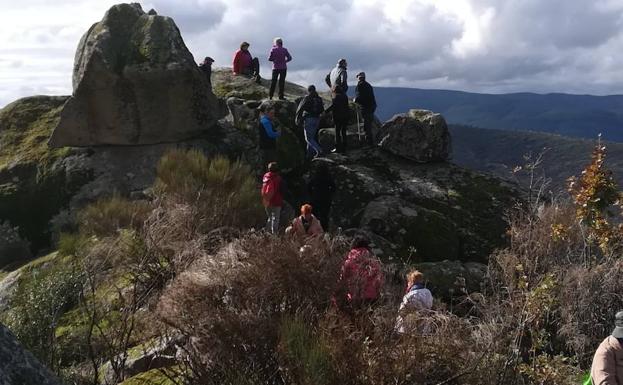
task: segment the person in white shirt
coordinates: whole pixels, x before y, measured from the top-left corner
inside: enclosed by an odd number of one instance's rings
[[[417,318],[414,326],[407,322],[410,314],[416,312],[426,312],[432,308],[433,300],[432,294],[429,289],[424,287],[424,276],[419,270],[412,270],[407,275],[407,289],[399,309],[399,314],[396,321],[395,330],[401,334],[414,330],[421,334],[427,334],[429,330],[429,323]]]

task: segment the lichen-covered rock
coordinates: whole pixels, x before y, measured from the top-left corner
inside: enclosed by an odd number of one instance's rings
[[[54,374],[40,363],[32,354],[24,349],[19,343],[14,336],[4,325],[0,324],[0,385],[60,385],[60,383]]]
[[[249,77],[242,75],[234,75],[231,68],[219,67],[221,68],[214,68],[212,72],[212,87],[214,94],[221,98],[226,99],[232,97],[248,100],[260,100],[268,98],[268,89],[270,85],[270,79],[262,79],[259,84]],[[286,99],[293,101],[300,98],[306,94],[306,89],[296,84],[289,82],[285,82],[284,94]]]
[[[73,95],[64,106],[59,123],[49,142],[53,146],[137,145],[179,141],[209,132],[216,124],[220,111],[218,102],[187,48],[174,21],[168,17],[145,13],[137,3],[116,5],[109,9],[102,20],[91,27],[81,39],[76,54],[73,77]]]
[[[388,121],[383,124],[380,130],[380,147],[395,155],[418,162],[430,162],[445,161],[451,158],[451,140],[447,125],[444,118],[440,114],[425,110],[418,110],[412,109],[408,113],[396,115]]]

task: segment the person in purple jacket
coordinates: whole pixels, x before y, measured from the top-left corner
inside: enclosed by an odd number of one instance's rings
[[[281,38],[274,38],[274,44],[270,52],[268,60],[273,62],[272,79],[269,94],[269,98],[272,99],[274,94],[275,88],[277,83],[277,79],[279,79],[279,99],[284,101],[284,92],[285,80],[287,69],[287,65],[286,63],[292,60],[292,58],[287,49],[283,47],[283,42]]]

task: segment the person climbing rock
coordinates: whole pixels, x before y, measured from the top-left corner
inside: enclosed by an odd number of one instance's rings
[[[275,130],[273,125],[274,113],[273,107],[267,104],[262,104],[260,107],[260,118],[258,122],[259,146],[262,152],[263,160],[263,165],[277,160],[277,147],[276,140],[281,135],[279,131]]]
[[[280,218],[281,209],[283,205],[283,193],[284,189],[282,177],[280,176],[277,162],[270,162],[267,167],[268,171],[264,175],[262,181],[261,196],[267,217],[266,230],[272,234],[277,234],[279,230]]]
[[[320,163],[315,170],[308,184],[308,190],[310,197],[311,204],[313,208],[313,212],[320,221],[322,227],[326,232],[329,228],[329,216],[332,203],[333,195],[336,190],[336,186],[328,167],[325,163]]]
[[[319,236],[324,232],[320,222],[312,213],[312,206],[309,204],[305,204],[301,206],[300,212],[301,214],[293,220],[291,225],[286,230],[286,234],[287,234],[303,238]]]
[[[251,54],[248,49],[250,45],[248,42],[241,42],[240,49],[235,52],[232,65],[234,75],[240,75],[251,76],[258,84],[261,82],[259,62],[258,58],[253,58]]]
[[[348,312],[354,310],[365,308],[371,305],[378,300],[384,281],[381,262],[374,255],[370,248],[369,241],[365,236],[356,236],[351,245],[351,249],[343,263],[336,293],[334,297],[334,302],[340,309]]]
[[[345,153],[347,148],[347,128],[350,115],[349,101],[347,96],[343,91],[341,87],[334,87],[332,97],[332,104],[327,108],[327,112],[332,111],[333,120],[335,127],[335,149],[331,152]]]
[[[323,101],[317,93],[314,85],[310,85],[308,88],[308,93],[300,102],[296,112],[296,122],[304,121],[303,122],[305,138],[307,145],[307,158],[314,158],[322,155],[322,149],[317,140],[317,135],[320,122],[320,116],[324,111]]]
[[[374,113],[377,106],[374,94],[373,88],[366,80],[366,76],[364,72],[361,72],[357,74],[358,83],[356,87],[356,95],[354,101],[360,106],[364,124],[364,129],[366,137],[366,143],[369,145],[374,145],[374,140],[371,129],[374,119]]]
[[[283,42],[281,38],[274,38],[274,44],[269,54],[269,61],[273,62],[273,65],[271,83],[269,93],[269,99],[272,100],[277,83],[277,79],[279,86],[278,94],[280,100],[285,100],[284,94],[285,80],[287,72],[287,63],[293,59],[287,49],[283,47]]]
[[[410,331],[415,331],[421,334],[427,334],[429,330],[429,323],[424,319],[417,319],[415,325],[405,325],[405,317],[411,312],[418,312],[423,313],[432,308],[433,300],[432,293],[424,285],[424,275],[420,272],[416,270],[412,270],[407,275],[407,282],[406,293],[404,296],[399,309],[399,314],[397,318],[395,330],[399,333],[404,333]]]
[[[339,86],[346,95],[348,89],[347,80],[347,63],[345,59],[340,59],[337,64],[325,78],[325,81],[331,90]]]
[[[618,311],[615,316],[615,327],[611,335],[603,340],[595,352],[592,364],[591,371],[592,384],[597,385],[623,385],[623,311]]]
[[[212,87],[211,83],[212,63],[215,61],[210,57],[205,57],[203,62],[199,65],[199,68],[204,74],[206,78],[210,88]]]

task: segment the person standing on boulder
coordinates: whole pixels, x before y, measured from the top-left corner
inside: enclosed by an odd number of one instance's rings
[[[320,221],[322,227],[326,232],[329,228],[329,217],[333,196],[336,190],[336,186],[334,181],[325,162],[322,162],[317,166],[315,171],[308,184],[308,190],[313,211],[315,215]]]
[[[345,59],[340,59],[337,64],[325,78],[325,81],[329,87],[332,91],[335,87],[340,87],[345,95],[348,89],[347,80],[347,63]]]
[[[372,133],[372,126],[374,119],[374,113],[377,106],[374,94],[373,87],[366,81],[365,72],[360,72],[357,76],[358,82],[356,89],[356,95],[354,101],[361,107],[361,111],[364,123],[364,128],[366,139],[366,143],[369,145],[374,145],[374,141]]]
[[[333,120],[335,127],[335,148],[332,152],[344,153],[346,152],[347,144],[347,128],[350,115],[349,101],[347,96],[343,91],[341,87],[334,87],[333,92],[332,104],[327,108],[327,112],[331,111],[333,116]]]
[[[274,111],[273,107],[267,104],[260,105],[260,113],[261,115],[258,124],[259,142],[259,146],[262,152],[263,158],[263,164],[267,164],[271,162],[275,162],[277,159],[277,139],[282,134],[273,128]]]
[[[207,80],[208,84],[211,90],[212,85],[211,84],[212,63],[215,61],[210,57],[205,57],[203,62],[199,65],[199,69],[203,72]]]
[[[296,112],[296,122],[303,120],[305,139],[307,143],[307,158],[314,158],[322,155],[322,148],[316,140],[320,122],[320,116],[324,111],[323,101],[317,93],[314,85],[310,85],[308,88],[308,93],[300,102]]]
[[[261,194],[262,200],[267,216],[266,230],[272,234],[277,234],[279,230],[280,217],[281,209],[283,205],[283,181],[279,173],[278,163],[274,162],[268,163],[268,171],[263,175]]]
[[[251,54],[248,49],[250,45],[248,42],[241,42],[240,49],[235,52],[232,65],[234,75],[244,75],[253,77],[257,84],[261,82],[259,62],[258,58],[253,58]]]
[[[269,97],[272,101],[278,78],[279,80],[279,99],[284,101],[284,93],[285,81],[287,70],[287,63],[293,59],[287,49],[283,47],[283,42],[281,38],[275,38],[273,47],[270,52],[268,60],[273,62],[272,76]]]

